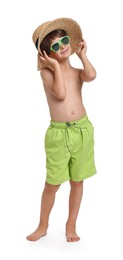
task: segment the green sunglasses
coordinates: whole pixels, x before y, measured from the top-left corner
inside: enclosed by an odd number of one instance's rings
[[[66,35],[67,36],[65,36],[61,38],[60,39],[59,41],[52,44],[50,48],[50,51],[51,49],[54,53],[55,52],[59,51],[60,47],[60,44],[65,45],[69,44],[70,40],[70,37]]]

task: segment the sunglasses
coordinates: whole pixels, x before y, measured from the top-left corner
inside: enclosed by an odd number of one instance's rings
[[[50,48],[50,51],[51,49],[54,53],[55,52],[59,51],[60,47],[60,44],[65,45],[69,44],[70,42],[70,37],[69,36],[65,36],[61,38],[60,39],[59,41],[52,44]]]

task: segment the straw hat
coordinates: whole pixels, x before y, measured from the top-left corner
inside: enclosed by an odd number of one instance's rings
[[[56,20],[46,22],[39,26],[34,32],[32,38],[34,43],[37,48],[39,53],[40,53],[40,45],[42,41],[45,37],[46,35],[55,30],[60,29],[64,30],[70,37],[71,51],[72,49],[71,54],[72,54],[75,52],[76,48],[80,41],[82,41],[82,32],[80,27],[78,23],[72,19],[70,18],[57,18],[59,19],[54,19]]]

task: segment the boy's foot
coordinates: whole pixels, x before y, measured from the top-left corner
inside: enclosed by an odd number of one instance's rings
[[[47,229],[45,229],[39,226],[34,232],[26,237],[26,239],[30,241],[34,241],[38,240],[42,237],[47,235]]]
[[[75,230],[75,228],[70,227],[66,226],[66,236],[67,242],[76,242],[80,240],[80,238],[77,234]]]

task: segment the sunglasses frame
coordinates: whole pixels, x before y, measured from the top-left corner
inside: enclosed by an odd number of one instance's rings
[[[50,50],[53,50],[51,51],[55,52],[59,51],[60,48],[60,44],[65,46],[69,44],[70,42],[70,37],[67,35],[66,35],[61,38],[60,39],[59,41],[55,42],[51,45]],[[59,47],[59,49],[56,51],[52,48],[54,44],[55,46],[56,43],[58,43]],[[67,37],[69,41],[67,44],[64,44],[62,41],[62,39],[65,39],[63,38]]]

